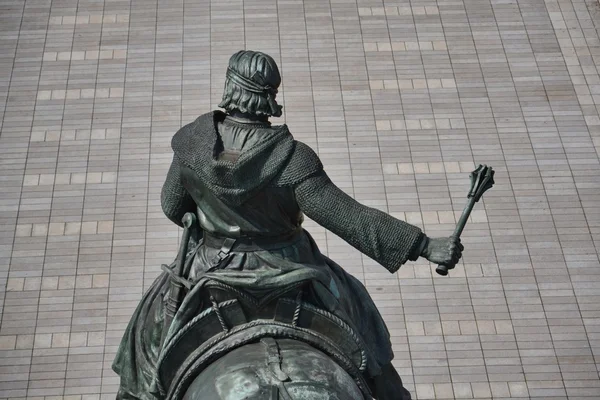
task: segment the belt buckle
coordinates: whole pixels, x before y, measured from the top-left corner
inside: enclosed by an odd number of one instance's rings
[[[221,248],[214,259],[215,260],[217,260],[217,262],[223,261],[229,254],[229,252],[223,251]]]
[[[212,266],[210,270],[214,269],[220,266],[223,261],[230,257],[230,253],[237,239],[230,238],[226,238],[223,243],[221,248],[216,255],[211,261]]]

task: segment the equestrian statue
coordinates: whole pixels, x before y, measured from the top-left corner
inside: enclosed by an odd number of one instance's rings
[[[364,285],[323,254],[309,233],[301,227],[304,214],[393,273],[408,261],[423,257],[447,272],[460,260],[463,247],[458,234],[441,238],[429,238],[417,227],[356,201],[331,182],[317,154],[307,145],[294,139],[286,125],[271,125],[269,117],[280,117],[283,109],[275,100],[281,77],[275,61],[265,53],[243,50],[230,57],[220,111],[208,112],[180,129],[172,138],[173,160],[160,195],[163,212],[172,222],[184,228],[178,256],[171,265],[163,265],[163,271],[143,297],[126,330],[112,366],[121,379],[117,399],[294,400],[299,399],[380,400],[412,398],[392,364],[393,355],[389,331]],[[491,183],[490,170],[482,171]]]

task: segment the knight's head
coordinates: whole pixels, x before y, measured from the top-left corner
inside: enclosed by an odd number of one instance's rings
[[[282,107],[278,105],[275,99],[281,78],[278,68],[273,58],[264,53],[246,50],[237,52],[230,58],[222,101],[219,106],[230,112],[236,111],[259,116],[270,116],[279,117],[282,113]]]

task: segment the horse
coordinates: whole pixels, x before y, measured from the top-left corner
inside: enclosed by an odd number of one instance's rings
[[[192,317],[179,328],[172,330],[163,347],[157,366],[160,397],[170,400],[309,400],[359,400],[372,399],[368,381],[365,377],[366,353],[359,337],[348,324],[318,305],[318,301],[310,295],[309,282],[298,282],[257,294],[231,286],[216,279],[205,282]]]

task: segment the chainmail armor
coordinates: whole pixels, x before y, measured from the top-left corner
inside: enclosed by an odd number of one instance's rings
[[[322,164],[315,152],[306,144],[294,140],[285,125],[276,128],[280,131],[265,143],[245,151],[236,163],[216,159],[215,152],[219,151],[219,136],[216,130],[216,122],[224,118],[225,114],[217,111],[202,116],[192,123],[185,126],[174,137],[172,143],[175,156],[162,190],[161,201],[163,211],[170,220],[181,227],[181,219],[186,212],[195,210],[195,203],[182,184],[179,165],[186,165],[199,175],[205,185],[223,201],[238,206],[268,186],[291,186],[295,188],[295,195],[301,210],[310,218],[342,238],[360,251],[381,264],[391,272],[396,272],[405,261],[418,259],[426,237],[419,228],[391,216],[381,211],[362,205],[337,187],[324,172]]]
[[[192,169],[212,192],[228,204],[240,205],[271,183],[276,186],[288,186],[298,183],[307,177],[318,172],[323,167],[314,153],[308,146],[294,140],[286,125],[274,127],[275,133],[272,137],[242,153],[236,162],[216,158],[223,149],[223,145],[216,128],[217,123],[225,119],[226,115],[218,110],[201,116],[193,122],[181,128],[173,137],[172,144],[176,160]]]
[[[182,219],[186,212],[195,212],[196,208],[196,204],[190,195],[181,184],[180,170],[179,163],[174,159],[167,174],[166,180],[161,192],[161,205],[164,213],[170,221],[183,228]]]
[[[395,218],[379,210],[362,205],[337,187],[323,171],[321,173],[306,180],[297,186],[295,190],[296,198],[302,211],[310,218],[319,224],[345,240],[354,247],[379,263],[391,272],[395,272],[408,260],[416,260],[422,243],[425,237],[421,230],[417,227]]]
[[[317,175],[323,171],[323,166],[317,154],[307,145],[301,142],[295,141],[295,149],[288,163],[279,175],[274,180],[272,183],[273,186],[293,186],[298,184],[313,176]]]

